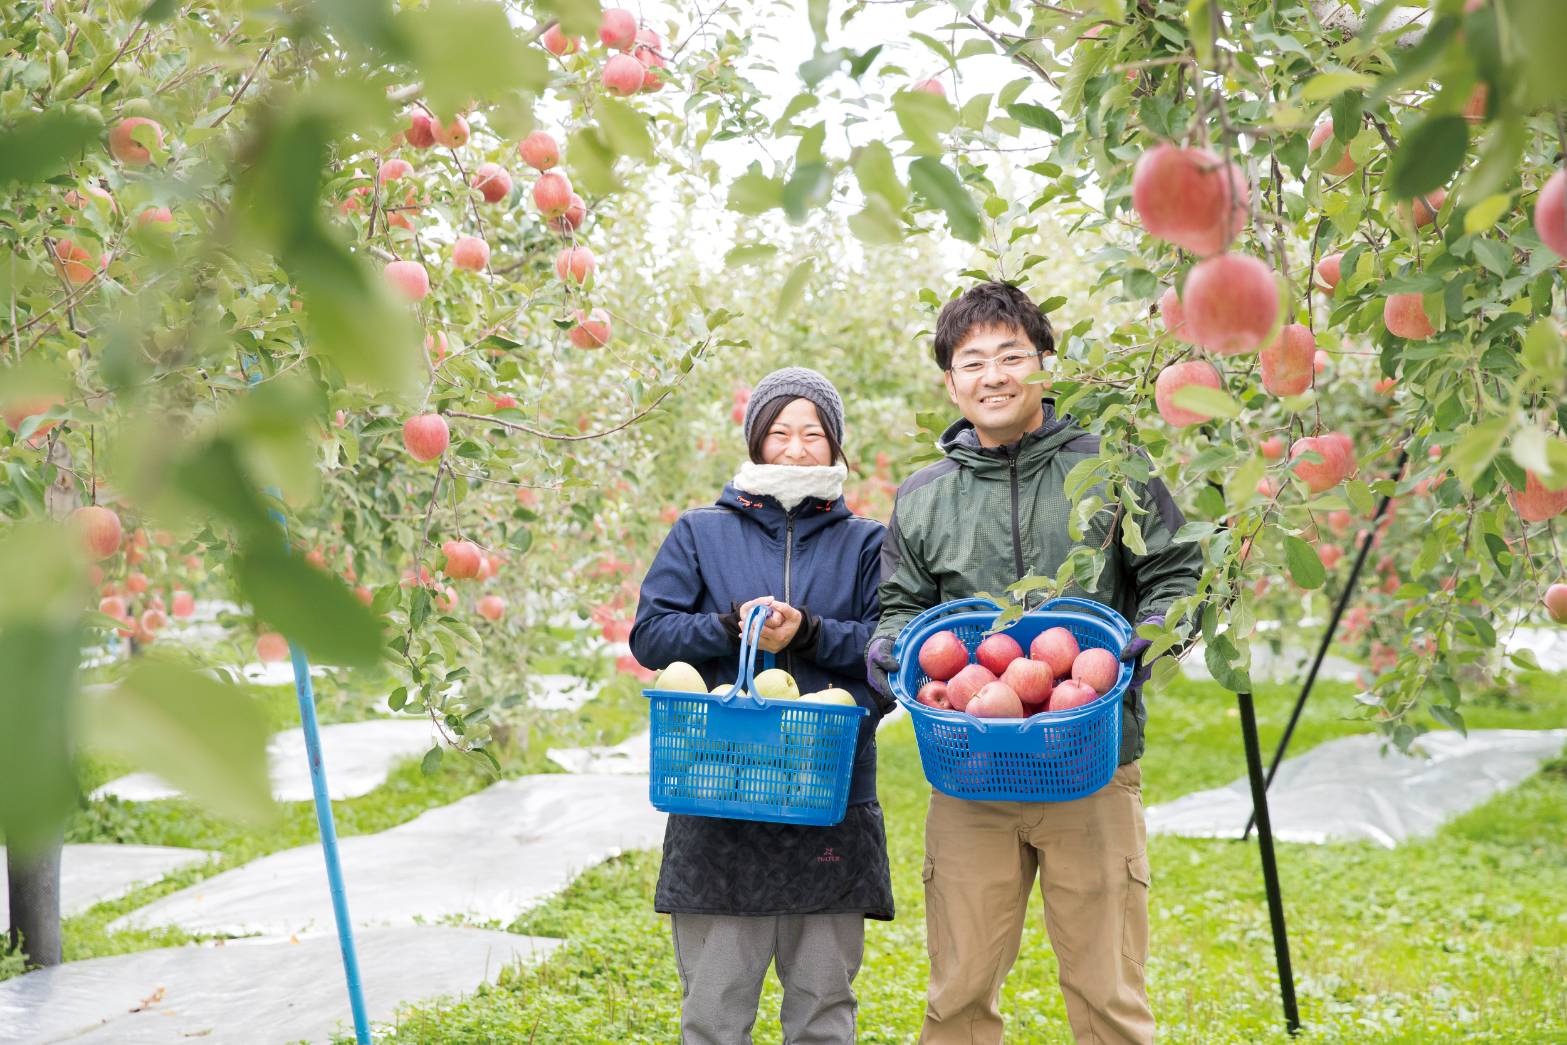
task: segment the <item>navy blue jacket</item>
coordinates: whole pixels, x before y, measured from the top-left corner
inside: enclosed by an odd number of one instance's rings
[[[835,686],[847,690],[871,713],[862,719],[849,804],[875,800],[875,728],[880,717],[865,674],[864,653],[879,615],[879,559],[885,528],[881,523],[851,514],[841,497],[829,502],[810,497],[789,513],[772,497],[743,494],[729,483],[715,505],[686,511],[674,524],[642,581],[638,606],[629,641],[633,656],[644,666],[658,670],[677,660],[696,666],[709,687],[736,680],[739,636],[719,619],[733,604],[769,595],[821,617],[820,635],[813,649],[794,648],[778,653],[776,665],[793,674],[803,694]]]

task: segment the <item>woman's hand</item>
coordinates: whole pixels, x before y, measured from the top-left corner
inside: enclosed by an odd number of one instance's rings
[[[762,650],[769,653],[778,653],[787,647],[799,629],[804,617],[799,610],[771,596],[764,596],[749,601],[741,606],[741,616],[742,624],[751,607],[764,604],[770,606],[772,611],[764,623],[759,645]]]

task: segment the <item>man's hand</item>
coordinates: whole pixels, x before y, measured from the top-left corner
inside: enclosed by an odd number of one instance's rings
[[[1132,687],[1139,686],[1151,677],[1150,666],[1141,662],[1142,655],[1152,645],[1151,641],[1136,634],[1134,629],[1134,636],[1122,652],[1120,659],[1124,662],[1133,662],[1136,666],[1131,682]],[[1137,625],[1152,624],[1160,627],[1164,626],[1165,618],[1161,613],[1145,618]]]
[[[769,605],[772,611],[765,621],[758,645],[764,652],[777,653],[785,649],[793,639],[801,624],[803,616],[799,610],[771,596],[764,596],[749,601],[740,607],[742,623],[752,607],[758,605]]]
[[[878,699],[878,708],[884,714],[892,710],[896,703],[888,676],[899,671],[900,663],[892,653],[894,642],[892,638],[886,636],[872,640],[868,647],[866,657],[867,676],[873,692]]]

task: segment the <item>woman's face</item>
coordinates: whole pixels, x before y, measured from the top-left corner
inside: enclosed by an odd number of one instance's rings
[[[806,466],[828,466],[832,464],[829,440],[813,403],[803,398],[796,398],[784,406],[770,427],[762,445],[762,461],[767,464]]]

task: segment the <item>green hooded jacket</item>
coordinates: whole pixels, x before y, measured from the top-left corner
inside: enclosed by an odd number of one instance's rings
[[[1067,531],[1071,506],[1062,487],[1074,465],[1099,453],[1099,440],[1068,416],[1056,418],[1053,401],[1044,400],[1045,423],[1013,445],[983,448],[971,423],[963,419],[949,427],[937,442],[946,458],[922,469],[901,484],[881,556],[880,619],[872,638],[894,637],[914,616],[936,604],[985,592],[1002,599],[1008,586],[1028,575],[1053,577],[1076,544]],[[1172,542],[1185,520],[1160,479],[1133,486],[1146,513],[1137,518],[1147,553],[1139,555],[1125,546],[1114,510],[1100,510],[1089,523],[1082,543],[1110,549],[1095,591],[1072,586],[1061,594],[1093,599],[1115,609],[1134,624],[1165,612],[1174,600],[1194,594],[1204,564],[1199,544]],[[1139,685],[1126,692],[1120,762],[1141,757],[1146,711]],[[1029,594],[1030,607],[1042,600],[1042,591]],[[1106,543],[1113,525],[1113,543]]]

